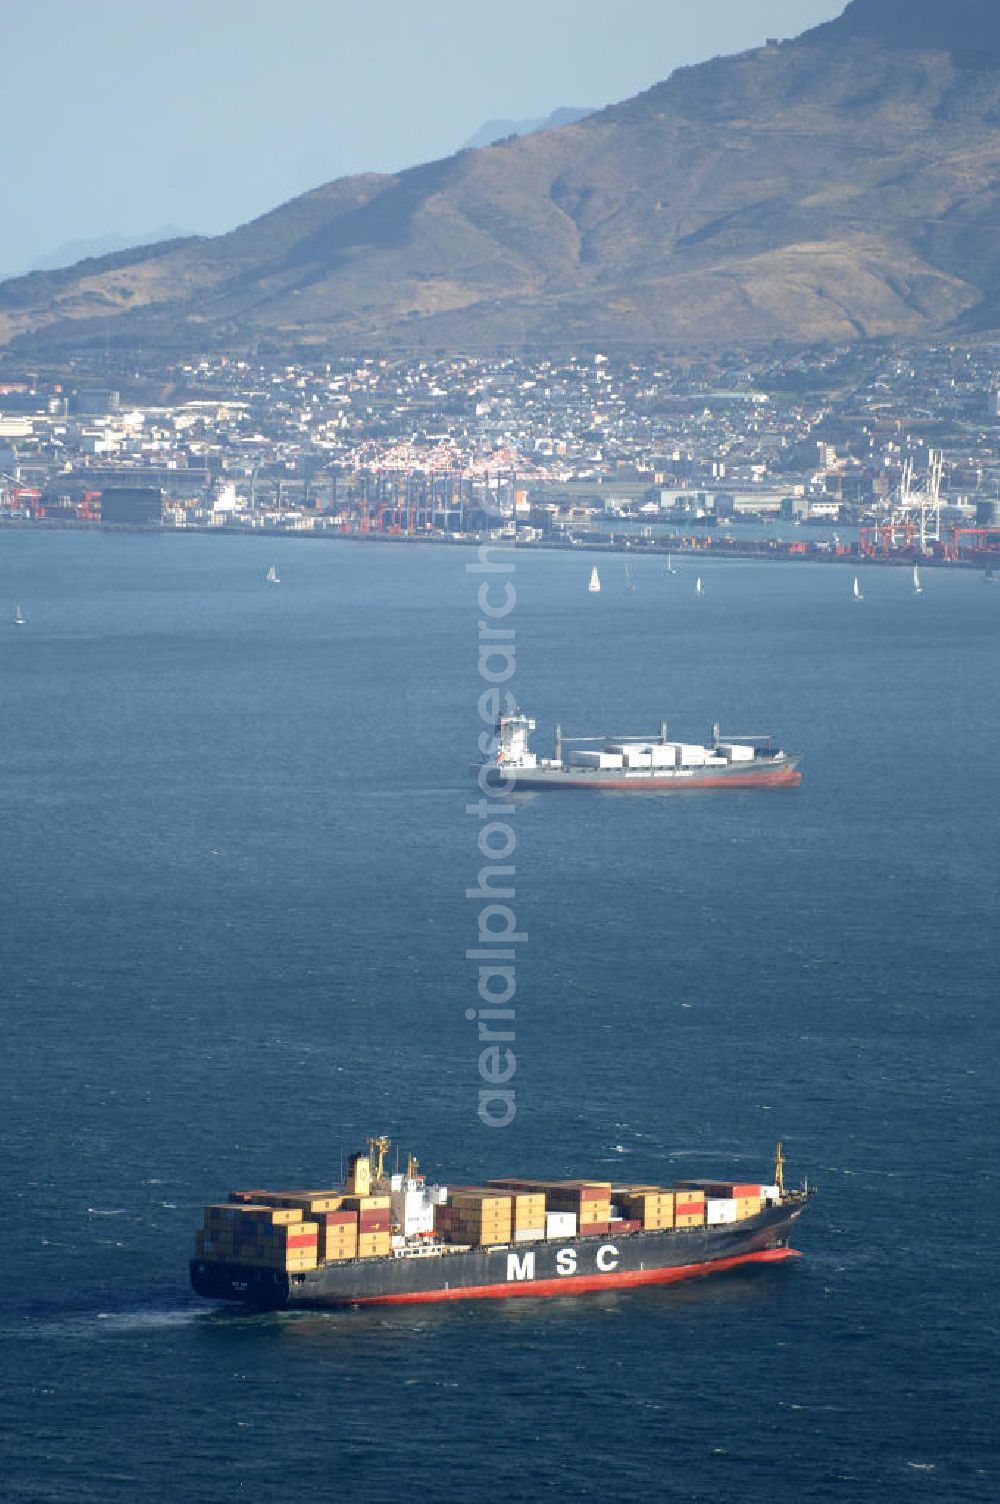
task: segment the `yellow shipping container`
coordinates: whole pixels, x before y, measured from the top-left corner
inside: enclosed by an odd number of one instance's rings
[[[340,1210],[345,1198],[342,1193],[301,1193],[282,1198],[281,1207],[291,1211],[297,1210],[303,1215],[308,1217],[320,1213]]]
[[[656,1207],[628,1206],[623,1209],[625,1216],[628,1220],[638,1220],[643,1226],[656,1225],[671,1225],[674,1219],[674,1207]]]
[[[545,1195],[525,1194],[518,1193],[513,1199],[514,1207],[514,1224],[517,1228],[538,1226],[544,1224],[545,1212]]]
[[[301,1211],[297,1210],[267,1207],[263,1209],[246,1208],[241,1210],[245,1214],[233,1222],[235,1227],[253,1228],[264,1231],[298,1225],[301,1221]]]
[[[630,1218],[637,1218],[645,1225],[656,1223],[671,1225],[673,1221],[675,1204],[673,1195],[647,1194],[621,1196],[620,1200],[624,1214]]]
[[[762,1207],[762,1202],[760,1198],[735,1198],[737,1220],[742,1220],[749,1217],[759,1215]]]
[[[705,1226],[705,1215],[703,1211],[699,1213],[692,1213],[678,1214],[675,1219],[676,1228]]]

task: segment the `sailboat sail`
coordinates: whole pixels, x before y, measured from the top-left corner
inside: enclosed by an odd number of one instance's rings
[[[596,564],[592,569],[588,588],[591,593],[598,593],[601,589],[601,584]]]
[[[922,584],[919,571],[919,567],[915,563],[913,570],[913,587],[914,593],[918,594],[922,593]]]
[[[272,564],[269,566],[265,577],[267,582],[274,584],[280,583],[280,581],[276,566]]]
[[[704,592],[704,589],[701,577],[698,577],[696,581],[696,593],[701,596]]]
[[[863,598],[860,588],[858,576],[855,576],[853,583],[853,595],[856,600],[859,600]]]
[[[14,610],[14,614],[13,619],[14,625],[21,625],[25,624],[25,618],[20,604],[16,604]]]

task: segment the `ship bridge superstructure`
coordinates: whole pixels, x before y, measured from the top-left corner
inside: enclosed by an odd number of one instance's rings
[[[508,713],[502,713],[497,719],[495,726],[496,747],[493,760],[498,767],[509,765],[519,769],[534,768],[537,764],[537,757],[529,750],[528,739],[536,727],[536,721],[518,709]]]

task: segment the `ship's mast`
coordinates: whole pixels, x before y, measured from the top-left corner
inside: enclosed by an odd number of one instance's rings
[[[390,1138],[382,1136],[368,1138],[369,1155],[371,1163],[371,1171],[373,1183],[377,1184],[384,1179],[384,1167],[385,1157],[389,1150],[391,1143]]]
[[[784,1158],[782,1150],[782,1144],[779,1140],[776,1147],[774,1170],[774,1181],[779,1191],[779,1195],[783,1198],[785,1194],[784,1177]]]

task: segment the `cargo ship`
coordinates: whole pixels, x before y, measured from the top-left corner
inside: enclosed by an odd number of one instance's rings
[[[531,790],[647,791],[672,792],[696,790],[798,787],[802,779],[797,757],[773,746],[770,735],[723,737],[719,723],[714,724],[708,745],[672,741],[665,720],[654,737],[605,737],[600,748],[572,750],[564,756],[564,741],[559,725],[555,729],[555,747],[552,759],[538,757],[529,749],[529,736],[535,729],[535,721],[518,709],[497,717],[492,747],[473,770],[485,785],[508,792]],[[572,738],[583,743],[602,741],[600,737]]]
[[[668,1187],[597,1180],[498,1179],[482,1185],[430,1185],[411,1156],[404,1171],[385,1172],[389,1140],[380,1136],[351,1158],[343,1185],[335,1189],[231,1191],[228,1201],[207,1207],[189,1270],[194,1291],[209,1299],[238,1302],[257,1309],[347,1307],[488,1298],[557,1296],[665,1283],[799,1256],[788,1244],[794,1225],[813,1194],[812,1189],[785,1190],[780,1143],[770,1183],[686,1179]]]

